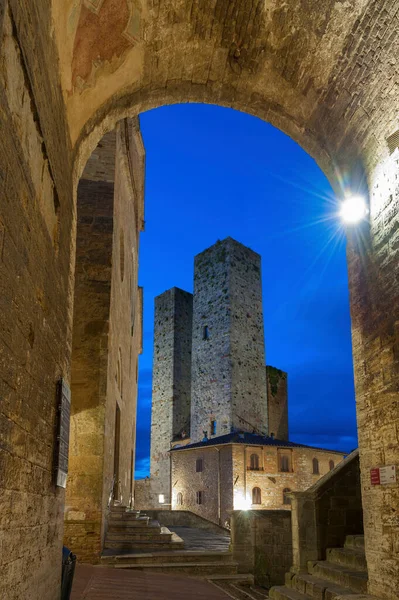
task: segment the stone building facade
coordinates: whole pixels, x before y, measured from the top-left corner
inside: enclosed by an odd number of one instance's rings
[[[0,436],[1,505],[0,596],[13,600],[53,600],[59,596],[65,491],[54,486],[53,477],[57,400],[55,391],[60,377],[71,381],[71,368],[78,183],[86,163],[104,134],[112,130],[118,121],[150,109],[175,103],[204,102],[244,111],[281,129],[313,157],[330,181],[338,200],[351,189],[363,194],[370,210],[364,231],[348,231],[348,269],[365,542],[369,593],[387,600],[396,600],[399,587],[399,556],[397,550],[398,481],[385,485],[370,485],[370,468],[399,464],[397,394],[399,387],[399,276],[398,243],[399,203],[398,65],[399,37],[397,0],[350,0],[346,3],[324,0],[309,0],[306,11],[297,0],[272,3],[256,2],[250,12],[245,2],[214,1],[154,3],[120,0],[121,10],[107,10],[106,2],[33,2],[29,0],[1,0],[0,5],[0,292]]]
[[[188,438],[190,428],[191,368],[192,294],[174,287],[155,298],[152,410],[151,433],[151,478],[152,486],[143,487],[143,494],[148,487],[155,498],[147,498],[148,506],[157,505],[159,494],[167,495],[165,499],[167,505],[170,486],[170,457],[169,452],[173,438],[177,436],[181,439],[181,434],[185,431]],[[137,497],[138,504],[143,502]]]
[[[71,386],[71,429],[64,534],[64,544],[73,549],[80,560],[97,560],[102,550],[107,508],[110,496],[126,505],[131,504],[134,491],[134,469],[138,359],[142,346],[142,289],[138,287],[138,264],[139,234],[143,227],[143,198],[144,154],[138,120],[126,120],[121,122],[114,131],[106,135],[88,161],[78,188],[78,215]],[[131,176],[133,164],[135,176]]]
[[[159,497],[164,507],[169,508],[172,502],[171,483],[170,449],[174,443],[184,444],[198,442],[205,436],[212,438],[238,430],[267,434],[269,417],[275,430],[288,440],[287,377],[284,372],[272,367],[265,368],[265,355],[262,298],[261,259],[258,254],[229,237],[197,255],[194,262],[194,295],[174,287],[155,298],[153,377],[151,443],[151,478],[136,482],[135,508],[159,508]]]
[[[230,432],[233,427],[252,432],[254,428],[263,433],[268,431],[267,414],[264,336],[261,275],[261,260],[259,255],[231,238],[218,242],[195,257],[194,278],[191,401],[191,441],[201,441],[206,431],[208,436],[222,435]]]
[[[213,439],[180,447],[176,444],[172,451],[172,509],[189,510],[218,524],[224,525],[229,521],[232,511],[245,509],[258,510],[291,510],[291,502],[287,494],[292,491],[304,491],[335,467],[345,457],[342,452],[327,450],[261,436],[247,432],[240,432],[217,437]]]

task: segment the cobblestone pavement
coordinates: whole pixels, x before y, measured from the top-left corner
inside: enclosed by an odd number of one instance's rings
[[[183,539],[185,544],[184,546],[184,550],[190,550],[217,551],[224,552],[229,550],[230,538],[230,534],[218,533],[214,533],[210,531],[187,527],[171,526],[170,529]]]
[[[188,600],[227,600],[228,596],[223,592],[208,582],[184,576],[157,574],[145,572],[139,572],[87,565],[77,565],[76,570],[71,600]]]

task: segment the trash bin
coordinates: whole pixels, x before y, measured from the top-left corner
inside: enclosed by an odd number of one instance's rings
[[[72,553],[69,549],[64,546],[62,552],[62,570],[61,593],[61,600],[69,600],[71,593],[76,562],[76,555]]]

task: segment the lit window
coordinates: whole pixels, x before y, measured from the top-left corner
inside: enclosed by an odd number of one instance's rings
[[[200,505],[204,503],[203,491],[197,491],[196,494],[196,504]]]
[[[283,491],[283,504],[286,505],[291,505],[291,500],[289,496],[287,495],[290,491],[291,492],[290,488],[285,488]]]
[[[261,504],[261,491],[259,487],[255,487],[252,491],[252,503],[253,505],[257,504]]]
[[[196,460],[196,472],[202,472],[203,470],[203,462],[202,458],[200,458]]]
[[[165,502],[165,498],[164,494],[159,494],[159,502],[160,504],[164,504]]]
[[[250,469],[253,470],[259,470],[259,458],[258,454],[252,454],[250,457]]]
[[[319,474],[319,462],[317,458],[313,458],[312,464],[313,466],[313,474]]]
[[[212,420],[211,423],[211,435],[216,435],[216,432],[217,424],[216,420]]]
[[[177,504],[178,506],[182,506],[183,504],[183,496],[181,492],[180,491],[177,495]]]
[[[203,340],[208,340],[209,338],[209,331],[208,326],[204,326],[203,329],[203,336],[202,334]]]
[[[329,463],[329,467],[330,471],[334,469],[335,465],[333,460],[330,460]]]

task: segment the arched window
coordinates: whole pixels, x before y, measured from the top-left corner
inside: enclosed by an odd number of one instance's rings
[[[312,464],[313,466],[313,474],[319,474],[319,462],[317,458],[313,458]]]
[[[182,506],[183,504],[183,496],[181,492],[180,491],[177,495],[177,502],[176,502],[178,506]]]
[[[253,470],[259,470],[259,458],[258,454],[252,454],[250,457],[250,469]]]
[[[261,491],[259,487],[255,487],[252,491],[252,504],[261,504]]]
[[[290,488],[285,488],[283,491],[283,504],[286,505],[291,505],[291,500],[288,496],[287,494],[292,491],[291,490]]]
[[[202,472],[203,470],[203,462],[202,458],[198,458],[196,461],[196,472]]]

